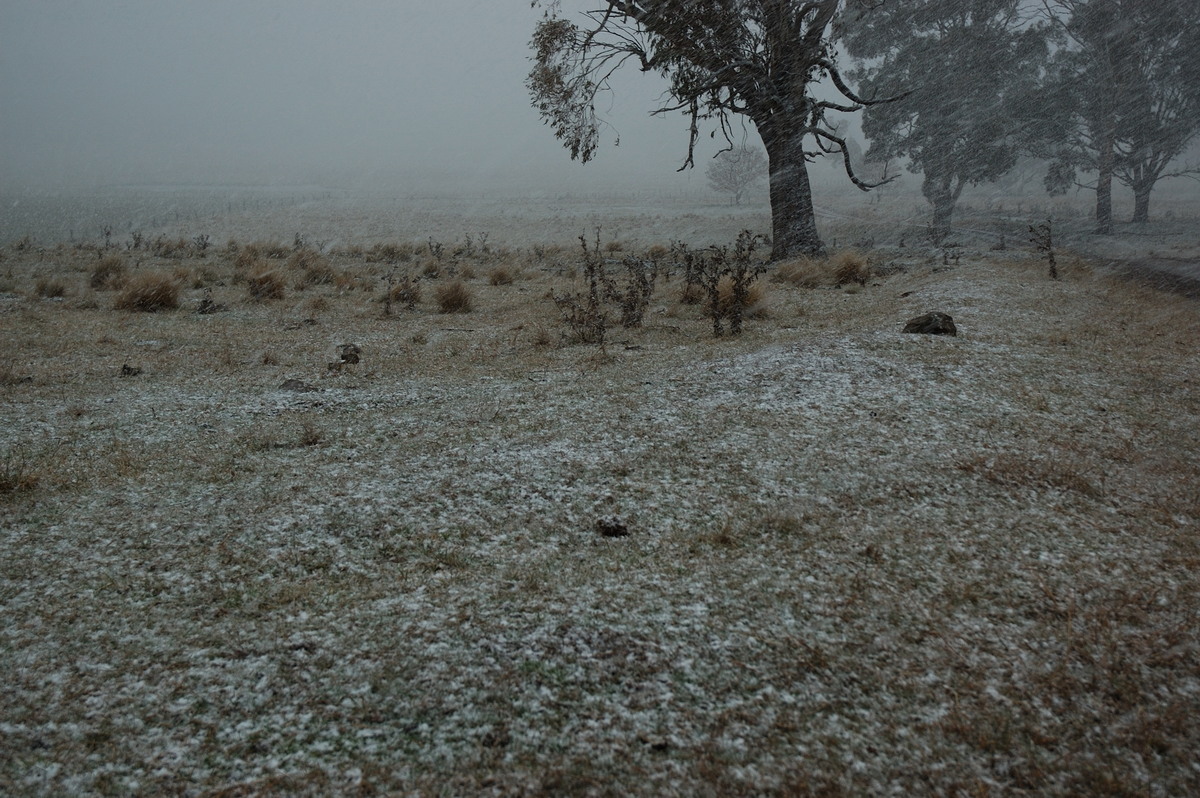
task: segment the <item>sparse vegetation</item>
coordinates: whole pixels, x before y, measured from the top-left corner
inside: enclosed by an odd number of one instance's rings
[[[1193,387],[1200,316],[1195,300],[1122,282],[1066,253],[1053,283],[1018,223],[1003,254],[961,248],[959,263],[916,245],[777,264],[762,274],[750,240],[716,249],[608,247],[512,249],[472,236],[473,255],[444,256],[439,282],[423,286],[424,243],[392,261],[366,259],[372,247],[294,247],[272,260],[256,245],[211,248],[202,262],[124,251],[126,291],[153,277],[196,313],[141,315],[37,299],[38,278],[83,287],[100,262],[96,247],[8,251],[0,368],[0,582],[5,601],[0,792],[16,794],[368,794],[983,794],[1194,794],[1197,674],[1200,504],[1200,399]],[[270,302],[247,301],[251,275],[274,272],[289,289],[320,263],[366,292],[319,280]],[[901,335],[903,321],[936,308],[962,322],[958,338]],[[458,283],[468,292],[471,317],[442,316],[442,291]],[[712,274],[722,340],[712,340]],[[409,310],[380,319],[381,297]],[[699,303],[680,302],[691,275]],[[750,321],[732,337],[735,307]],[[498,269],[521,278],[492,283]]]

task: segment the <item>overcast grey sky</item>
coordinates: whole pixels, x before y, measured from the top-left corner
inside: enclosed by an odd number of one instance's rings
[[[678,185],[674,172],[684,153],[686,120],[647,118],[662,85],[646,75],[629,75],[609,115],[621,134],[621,147],[613,148],[611,130],[596,163],[575,165],[530,108],[524,84],[530,34],[539,14],[526,0],[145,0],[0,0],[0,180],[7,188],[126,183],[321,183],[327,185],[403,184],[420,177],[465,185],[578,181],[585,184],[636,179]],[[702,168],[689,181],[702,186]]]

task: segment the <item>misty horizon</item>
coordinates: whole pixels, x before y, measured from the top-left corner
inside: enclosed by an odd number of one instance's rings
[[[703,180],[703,174],[676,173],[685,153],[686,120],[680,116],[648,116],[664,86],[657,76],[630,75],[614,99],[606,146],[594,164],[576,164],[539,119],[523,84],[529,68],[529,38],[540,13],[524,4],[509,6],[481,0],[455,0],[437,5],[351,0],[332,6],[318,1],[239,3],[229,0],[165,5],[147,0],[94,4],[78,0],[16,1],[0,9],[0,183],[7,189],[89,188],[126,185],[307,185],[370,188],[415,184],[546,186],[659,184],[682,185]]]

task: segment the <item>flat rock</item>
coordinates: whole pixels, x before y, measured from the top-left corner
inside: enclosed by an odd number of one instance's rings
[[[957,331],[953,320],[950,315],[940,312],[932,312],[909,320],[902,331],[906,333],[957,336]]]

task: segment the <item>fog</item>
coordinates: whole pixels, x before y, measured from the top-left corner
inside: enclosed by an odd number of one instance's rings
[[[524,85],[532,30],[540,14],[525,2],[442,0],[436,4],[411,0],[106,0],[4,0],[0,14],[0,183],[6,190],[99,188],[134,185],[315,185],[350,188],[442,187],[452,189],[704,184],[702,170],[676,175],[685,148],[686,119],[648,117],[664,86],[657,78],[635,74],[622,77],[612,108],[602,109],[612,124],[597,163],[575,164],[532,110]]]

